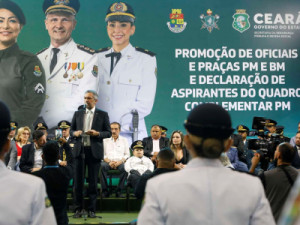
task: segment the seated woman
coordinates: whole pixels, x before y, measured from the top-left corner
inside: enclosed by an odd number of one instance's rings
[[[19,161],[22,154],[22,147],[27,144],[30,144],[29,140],[30,134],[31,136],[31,131],[29,127],[27,126],[26,126],[18,129],[18,131],[17,135],[15,139],[16,139],[17,155],[17,161]]]
[[[41,64],[37,57],[33,54],[21,50],[18,46],[17,39],[26,21],[25,17],[20,7],[10,0],[6,0],[4,1],[0,1],[0,78],[0,99],[6,103],[10,110],[11,114],[11,120],[18,121],[20,127],[28,125],[31,126],[38,116],[45,100],[45,74]]]
[[[183,140],[183,134],[181,131],[177,130],[172,133],[170,140],[170,147],[173,152],[174,152],[176,161],[175,167],[178,169],[183,169],[188,162],[190,157],[189,154],[189,153],[185,147]]]

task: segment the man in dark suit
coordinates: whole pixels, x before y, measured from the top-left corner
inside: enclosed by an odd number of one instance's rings
[[[292,162],[292,166],[298,169],[300,169],[300,132],[297,132],[295,138],[295,144],[294,148],[295,150],[294,157]]]
[[[144,154],[145,156],[150,157],[152,161],[155,161],[158,153],[160,150],[161,149],[168,147],[169,147],[169,140],[166,138],[161,136],[162,129],[161,128],[159,125],[153,125],[151,128],[151,136],[144,138],[143,141],[145,143]]]
[[[73,173],[73,159],[70,146],[65,139],[60,139],[60,143],[65,150],[67,165],[65,166],[58,166],[59,152],[59,144],[55,141],[51,141],[47,142],[43,148],[43,153],[42,157],[45,165],[44,168],[39,171],[34,172],[33,174],[43,179],[46,185],[47,192],[54,209],[56,220],[58,225],[68,225],[67,206],[67,195],[69,183]]]
[[[22,172],[31,173],[37,171],[41,169],[43,165],[42,154],[42,149],[43,147],[46,143],[46,135],[42,132],[44,131],[36,130],[33,134],[33,143],[25,145],[22,149],[22,153],[20,161],[20,169]]]
[[[88,193],[90,200],[88,210],[88,216],[92,218],[96,218],[95,212],[96,208],[97,190],[97,180],[100,168],[101,161],[103,158],[103,139],[111,137],[111,131],[109,118],[107,113],[96,108],[95,106],[98,100],[98,96],[96,92],[92,90],[85,91],[84,99],[85,105],[84,109],[79,110],[74,113],[71,125],[71,129],[76,140],[73,152],[73,155],[75,159],[75,172],[74,176],[75,198],[75,213],[73,217],[77,218],[81,217],[83,208],[83,196],[84,174],[84,165],[88,165],[88,178],[89,182]]]

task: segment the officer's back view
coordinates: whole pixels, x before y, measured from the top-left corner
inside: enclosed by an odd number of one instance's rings
[[[0,192],[1,196],[0,207],[1,211],[0,216],[0,224],[11,225],[22,225],[26,224],[31,225],[55,225],[56,222],[52,206],[47,196],[44,182],[39,178],[19,172],[12,171],[7,169],[4,163],[4,158],[10,147],[10,141],[7,137],[10,130],[10,113],[6,105],[0,100],[0,116],[1,114],[0,123]]]
[[[228,112],[219,105],[209,104],[203,104],[193,109],[185,122],[186,134],[184,140],[187,148],[193,158],[184,169],[179,171],[161,175],[152,179],[147,183],[146,192],[145,203],[138,218],[138,224],[146,225],[154,224],[158,225],[162,224],[171,225],[183,224],[188,225],[200,224],[221,225],[275,225],[269,203],[266,199],[262,185],[259,179],[243,173],[236,172],[224,167],[219,160],[222,152],[226,152],[230,147],[232,143],[230,136],[233,132],[230,116]]]

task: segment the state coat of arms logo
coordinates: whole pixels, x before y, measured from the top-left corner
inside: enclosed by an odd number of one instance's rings
[[[205,29],[205,28],[211,33],[214,28],[219,29],[218,24],[217,26],[218,19],[219,21],[220,16],[216,14],[217,15],[213,16],[212,12],[209,8],[206,13],[208,14],[206,16],[203,14],[200,15],[200,18],[203,24],[202,25],[201,29]]]
[[[242,33],[250,28],[250,24],[249,19],[250,16],[246,13],[246,10],[242,9],[237,9],[235,14],[233,16],[234,21],[233,22],[232,26],[233,28],[241,33]]]
[[[167,27],[168,25],[169,30],[175,33],[179,33],[183,31],[186,28],[187,22],[184,22],[184,14],[182,13],[182,9],[172,9],[172,13],[170,15],[170,20],[171,21],[167,22]]]

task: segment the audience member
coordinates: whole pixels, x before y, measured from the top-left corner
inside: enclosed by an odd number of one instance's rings
[[[150,174],[154,171],[154,166],[152,162],[148,157],[144,156],[144,147],[145,149],[144,143],[140,140],[136,140],[138,141],[133,142],[131,146],[131,148],[133,151],[133,156],[128,159],[127,160],[125,164],[125,169],[126,171],[129,175],[127,180],[129,185],[131,186],[135,189],[137,183],[140,178],[143,174]]]
[[[263,185],[265,189],[266,196],[270,203],[271,208],[275,219],[277,221],[281,213],[283,205],[286,200],[291,189],[297,177],[298,173],[296,169],[291,166],[291,163],[293,159],[295,151],[293,147],[288,143],[282,143],[277,146],[275,153],[273,158],[277,160],[277,167],[271,170],[263,172],[260,175]],[[257,165],[260,159],[260,154],[255,154],[252,161],[253,166]]]
[[[300,169],[300,131],[298,132],[297,133],[295,137],[295,147],[294,145],[295,152],[292,163],[292,167],[293,166],[298,169]]]
[[[0,101],[0,112],[1,116],[0,121],[0,189],[1,197],[0,206],[1,210],[0,217],[0,224],[11,225],[22,225],[26,224],[47,225],[55,225],[56,223],[53,209],[49,200],[46,194],[46,190],[44,182],[39,178],[26,174],[16,172],[7,169],[4,164],[4,156],[9,150],[10,141],[7,137],[10,130],[10,114],[6,105]]]
[[[66,140],[66,144],[65,145],[60,145],[59,149],[59,153],[60,157],[58,163],[59,161],[59,165],[63,166],[67,166],[67,160],[66,149],[63,147],[66,145],[70,148],[73,149],[75,140],[70,136],[70,130],[71,124],[69,121],[63,120],[58,123],[58,128],[61,129],[62,138],[59,138],[59,143],[64,143]]]
[[[43,132],[47,138],[48,134],[48,127],[46,123],[44,122],[40,122],[36,124],[34,128],[35,130],[39,130]]]
[[[168,147],[169,147],[169,141],[167,138],[161,137],[162,128],[158,125],[153,125],[151,128],[151,136],[144,138],[143,141],[145,143],[144,154],[146,156],[150,158],[151,158],[152,161],[155,161],[158,153],[160,150],[161,149]]]
[[[18,132],[15,139],[16,140],[17,156],[17,161],[19,161],[21,157],[22,153],[22,149],[24,145],[30,144],[29,137],[30,139],[31,132],[30,128],[26,126],[18,129]]]
[[[10,141],[10,148],[8,153],[6,154],[5,159],[5,165],[6,165],[8,169],[14,170],[17,162],[17,150],[15,140],[15,136],[16,130],[18,125],[17,122],[13,121],[10,122],[10,127],[11,129],[9,133],[8,138]]]
[[[290,144],[294,147],[296,144],[296,135],[290,139]],[[300,132],[300,121],[298,124],[298,131],[296,132]]]
[[[165,148],[160,151],[157,156],[156,167],[156,169],[152,172],[154,173],[144,173],[138,181],[136,187],[134,191],[135,196],[139,199],[142,199],[144,196],[145,189],[147,181],[151,178],[161,174],[169,172],[176,171],[175,166],[175,156],[174,152],[170,149],[169,148]]]
[[[232,134],[231,137],[233,140],[233,144],[232,146],[236,148],[238,152],[238,155],[239,161],[246,163],[246,159],[244,149],[244,143],[241,135],[237,134]]]
[[[46,138],[45,134],[41,131],[40,130],[36,130],[33,134],[33,143],[25,145],[22,149],[22,153],[20,161],[20,169],[22,172],[31,173],[37,171],[41,169],[43,165],[42,154],[42,149],[43,147],[46,143]]]
[[[189,153],[185,147],[183,140],[183,134],[181,131],[177,130],[172,133],[170,141],[170,149],[174,152],[176,161],[176,168],[181,169],[185,167],[188,162],[190,157],[189,154]]]
[[[164,126],[160,126],[162,131],[161,133],[161,137],[167,138],[167,133],[168,129]]]
[[[271,119],[267,119],[265,122],[265,126],[269,132],[268,136],[269,135],[270,136],[275,133],[276,133],[276,127],[277,123],[276,121]]]
[[[154,178],[147,182],[145,202],[138,218],[138,224],[144,225],[153,224],[183,224],[187,225],[202,224],[259,225],[265,224],[274,225],[275,223],[271,211],[270,206],[265,196],[261,182],[257,178],[244,173],[238,173],[223,167],[219,159],[222,152],[226,152],[232,146],[232,140],[228,138],[233,132],[229,113],[220,106],[213,104],[201,104],[193,109],[189,115],[185,124],[187,135],[183,138],[187,148],[193,158],[188,164],[185,169],[170,173],[164,174]]]
[[[230,160],[225,152],[224,152],[222,153],[221,154],[219,160],[220,160],[224,167],[229,168],[234,170],[235,169],[231,163]]]
[[[120,136],[121,125],[117,121],[110,124],[112,134],[112,138],[107,138],[103,140],[104,154],[104,159],[101,163],[101,177],[102,193],[104,198],[109,196],[107,181],[107,174],[108,170],[120,170],[119,179],[120,177],[119,183],[117,187],[116,193],[116,197],[124,197],[122,193],[127,175],[124,166],[126,159],[130,157],[129,147],[128,143],[127,138]]]
[[[33,173],[35,175],[43,179],[46,185],[46,189],[50,200],[53,206],[56,218],[57,224],[60,225],[68,225],[67,206],[67,197],[69,182],[72,177],[73,169],[73,159],[71,149],[64,138],[61,143],[60,143],[66,151],[66,155],[68,164],[65,166],[59,166],[58,162],[59,156],[59,151],[60,147],[56,141],[50,141],[45,144],[42,151],[43,151],[42,157],[44,161],[44,167],[40,170]]]

